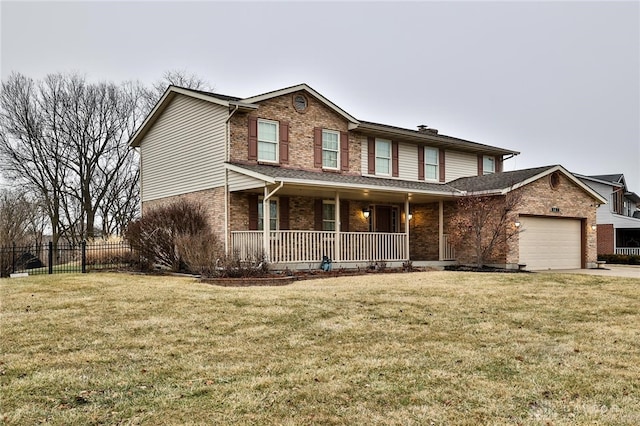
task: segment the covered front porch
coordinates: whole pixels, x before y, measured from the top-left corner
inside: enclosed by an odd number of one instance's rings
[[[446,204],[455,197],[444,185],[318,173],[254,166],[250,170],[234,167],[229,169],[228,216],[228,250],[243,259],[263,257],[277,268],[317,268],[325,257],[331,260],[333,267],[363,267],[375,264],[399,265],[408,261],[442,262],[455,260],[455,253],[450,244],[445,225]],[[261,172],[266,171],[285,176],[271,176]]]

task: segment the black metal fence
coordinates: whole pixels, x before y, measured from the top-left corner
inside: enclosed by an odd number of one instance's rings
[[[55,245],[51,241],[47,244],[15,245],[0,247],[0,277],[7,277],[12,274],[25,273],[31,275],[65,273],[84,273],[94,270],[114,270],[135,268],[139,263],[139,254],[124,242],[83,242],[79,244],[59,243]]]

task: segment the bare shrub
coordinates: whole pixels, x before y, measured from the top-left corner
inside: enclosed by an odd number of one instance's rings
[[[133,249],[139,251],[142,269],[148,269],[156,266],[174,271],[184,271],[188,269],[177,243],[179,238],[192,238],[202,234],[210,234],[210,230],[204,209],[200,204],[182,200],[155,208],[145,212],[142,218],[130,223],[125,234],[125,237]]]
[[[216,266],[213,276],[215,277],[228,278],[242,278],[261,277],[267,275],[269,271],[269,264],[263,252],[258,252],[248,258],[242,259],[237,251],[219,259]]]
[[[93,239],[86,242],[86,261],[87,265],[115,266],[131,264],[134,259],[134,254],[129,245],[125,242],[123,238],[118,236],[108,236],[106,237]]]
[[[218,237],[210,232],[204,231],[195,235],[181,234],[176,239],[176,248],[189,272],[196,273],[205,276],[216,276],[216,268],[219,260],[225,257],[223,244]]]

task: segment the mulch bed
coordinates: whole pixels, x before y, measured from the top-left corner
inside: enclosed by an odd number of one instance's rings
[[[477,272],[505,273],[531,273],[531,271],[520,269],[510,269],[493,267],[484,265],[480,267],[475,266],[463,265],[448,265],[443,268],[447,271]]]

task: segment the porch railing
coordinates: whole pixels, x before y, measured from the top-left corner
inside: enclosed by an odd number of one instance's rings
[[[640,247],[635,247],[637,248],[616,248],[615,250],[615,254],[626,255],[640,255]]]
[[[447,234],[443,234],[442,243],[442,248],[441,259],[439,260],[455,260],[455,251],[449,241],[449,235]]]
[[[271,231],[269,239],[270,261],[274,263],[299,262],[320,262],[325,255],[334,260],[347,261],[397,261],[409,259],[406,250],[406,235],[399,233],[368,233],[347,232],[339,234],[340,252],[336,260],[336,233],[331,231],[298,231],[285,230],[281,231]],[[232,231],[231,249],[242,258],[250,258],[263,252],[263,231]]]

